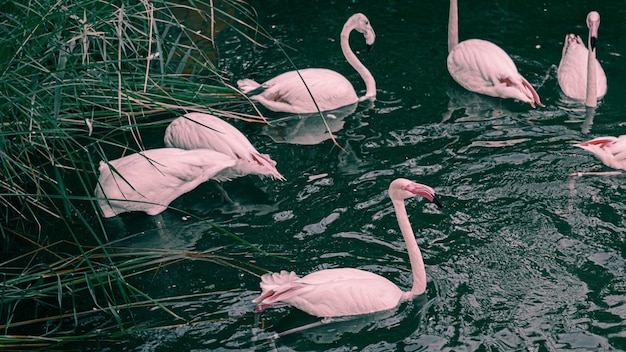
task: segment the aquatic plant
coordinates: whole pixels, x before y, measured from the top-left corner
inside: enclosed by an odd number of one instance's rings
[[[218,31],[228,30],[256,45],[255,36],[264,36],[256,25],[255,12],[248,4],[237,0],[174,2],[129,1],[107,2],[97,1],[45,0],[40,2],[7,1],[0,5],[0,95],[0,159],[0,210],[4,220],[0,224],[0,234],[5,260],[1,263],[0,346],[40,345],[97,334],[93,332],[67,334],[64,324],[67,320],[76,322],[83,315],[105,313],[116,321],[120,332],[128,329],[119,319],[119,313],[142,304],[157,307],[177,319],[183,319],[158,300],[148,296],[129,282],[128,278],[188,259],[202,259],[223,265],[234,266],[228,255],[205,252],[118,251],[114,246],[100,217],[93,196],[99,160],[146,149],[143,135],[150,130],[163,128],[174,111],[195,111],[251,121],[263,121],[259,116],[233,112],[230,107],[246,102],[214,64]],[[38,336],[15,336],[14,331],[34,324],[43,327]],[[253,251],[258,249],[226,230],[216,227],[218,232],[234,237]],[[88,309],[77,302],[86,296],[93,305]],[[202,28],[189,27],[190,22],[202,24]]]

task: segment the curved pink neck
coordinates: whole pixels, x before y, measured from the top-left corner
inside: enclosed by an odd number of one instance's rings
[[[343,28],[340,36],[341,48],[344,55],[349,64],[356,70],[364,81],[366,86],[366,90],[365,97],[372,97],[376,96],[376,84],[374,78],[368,69],[364,66],[353,52],[350,47],[349,40],[349,36],[351,32],[354,28],[346,24]]]
[[[406,210],[404,200],[391,199],[394,207],[398,223],[403,237],[406,244],[408,253],[413,276],[413,285],[410,293],[412,296],[419,295],[425,292],[427,282],[425,268],[422,255],[415,238]]]

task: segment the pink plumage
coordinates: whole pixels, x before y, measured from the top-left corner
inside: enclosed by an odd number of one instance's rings
[[[236,178],[249,174],[253,174],[261,176],[267,176],[284,181],[285,179],[275,167],[276,163],[269,155],[260,153],[240,131],[227,122],[213,115],[201,113],[189,113],[174,120],[166,129],[164,140],[166,146],[190,150],[195,149],[202,149],[213,150],[227,155],[236,160],[235,165],[220,172],[214,179],[219,180],[224,180]]]
[[[588,141],[574,145],[592,153],[598,157],[604,164],[610,167],[618,169],[626,170],[626,134],[618,137],[608,136],[598,137]]]
[[[591,107],[596,106],[597,100],[605,95],[607,91],[607,77],[602,67],[596,57],[596,43],[600,21],[600,16],[596,11],[592,11],[587,16],[586,22],[589,29],[588,42],[587,47],[580,37],[573,34],[566,35],[561,59],[557,71],[557,76],[559,85],[564,94],[571,98],[579,100],[584,100],[586,105]]]
[[[142,211],[150,215],[156,215],[165,210],[172,201],[181,195],[195,189],[198,185],[215,177],[222,171],[235,165],[236,160],[229,156],[215,151],[191,150],[185,150],[173,148],[149,149],[108,162],[101,161],[99,168],[100,174],[95,194],[104,217],[109,218],[125,212],[136,211]]]

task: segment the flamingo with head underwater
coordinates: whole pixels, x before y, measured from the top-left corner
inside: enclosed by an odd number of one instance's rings
[[[574,145],[592,153],[598,157],[604,164],[610,167],[618,169],[626,170],[626,134],[618,137],[608,136],[599,137]],[[608,173],[612,175],[616,173]]]
[[[221,180],[219,174],[224,170],[232,167],[236,164],[236,160],[225,154],[210,150],[185,150],[173,148],[160,148],[147,150],[107,162],[101,161],[99,167],[100,173],[95,193],[100,208],[105,218],[113,217],[121,213],[135,211],[141,211],[151,215],[157,215],[164,211],[173,200],[194,189],[202,183],[212,179]]]
[[[376,96],[376,84],[373,76],[352,51],[349,44],[349,35],[353,29],[364,35],[368,49],[372,46],[375,40],[375,33],[367,17],[359,12],[351,16],[344,25],[340,35],[341,49],[346,59],[359,74],[365,83],[366,89],[365,95],[359,98],[352,84],[342,75],[332,70],[321,68],[309,68],[286,72],[260,84],[250,79],[242,79],[237,82],[239,89],[251,99],[260,103],[272,111],[302,114],[332,110],[368,99],[375,100]]]
[[[442,207],[431,187],[400,178],[393,181],[389,186],[388,193],[393,205],[401,232],[406,244],[413,276],[413,285],[410,291],[404,292],[388,279],[367,271],[351,268],[337,268],[322,270],[300,277],[293,272],[284,271],[262,275],[261,282],[262,294],[252,301],[258,303],[257,312],[282,302],[291,305],[309,314],[320,317],[348,316],[371,313],[395,308],[400,302],[410,299],[425,292],[427,282],[424,264],[421,252],[418,246],[405,208],[404,199],[416,196],[421,196]]]
[[[558,67],[557,74],[558,82],[561,89],[565,95],[571,98],[585,101],[585,105],[589,107],[596,107],[597,101],[607,93],[607,77],[601,65],[596,57],[596,48],[600,18],[599,12],[594,11],[590,11],[586,18],[586,23],[589,29],[587,48],[583,43],[582,39],[578,36],[571,34],[566,34],[561,60]]]
[[[528,103],[533,107],[537,105],[544,106],[541,102],[538,94],[532,86],[518,71],[515,64],[505,51],[493,43],[479,39],[469,39],[459,43],[458,36],[458,7],[457,0],[450,0],[448,31],[448,50],[447,65],[449,73],[456,82],[467,90],[494,97],[518,99],[517,100]]]

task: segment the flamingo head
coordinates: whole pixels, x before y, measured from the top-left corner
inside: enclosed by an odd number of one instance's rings
[[[436,196],[434,189],[426,185],[418,183],[402,178],[398,178],[391,183],[388,190],[390,198],[394,200],[401,200],[415,196],[420,196],[425,198],[434,203],[439,207],[443,207]]]
[[[595,50],[598,33],[600,22],[600,14],[596,11],[592,11],[587,15],[586,22],[589,29],[589,45],[591,50]]]
[[[374,43],[376,36],[368,18],[364,14],[360,13],[356,13],[349,18],[344,27],[348,27],[352,30],[353,29],[364,35],[368,51]]]

